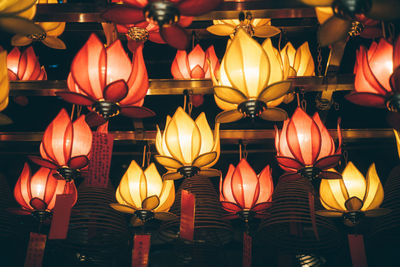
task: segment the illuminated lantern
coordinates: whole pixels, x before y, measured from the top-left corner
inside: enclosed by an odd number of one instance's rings
[[[35,24],[40,26],[43,30],[43,32],[39,34],[20,35],[20,34],[15,35],[11,40],[11,44],[14,46],[25,46],[29,45],[34,41],[40,41],[47,46],[56,49],[66,49],[64,42],[57,37],[64,32],[66,22],[39,22]],[[57,4],[59,0],[38,0],[37,3],[40,4]]]
[[[128,47],[132,52],[139,46],[148,40],[155,43],[164,44],[167,42],[161,37],[159,27],[158,25],[147,21],[143,21],[135,24],[117,24],[117,28],[118,32],[125,34],[128,38]],[[188,27],[192,22],[192,17],[186,17],[182,16],[177,24],[182,27]]]
[[[37,0],[2,0],[0,7],[0,29],[11,33],[28,35],[31,34],[39,34],[43,33],[43,29],[31,21],[36,13],[36,4]]]
[[[92,146],[92,132],[85,120],[85,115],[80,116],[76,121],[72,122],[66,110],[62,109],[55,119],[49,124],[44,133],[40,148],[40,153],[42,158],[31,156],[30,159],[34,162],[44,167],[57,170],[58,174],[63,178],[69,181],[77,177],[79,170],[88,165],[89,161],[88,157]]]
[[[47,80],[47,75],[45,70],[43,66],[41,67],[37,57],[31,45],[22,52],[16,47],[11,50],[7,57],[7,65],[9,72],[8,71],[9,76],[9,80],[13,81],[18,80]]]
[[[149,86],[147,72],[144,62],[142,51],[142,46],[137,49],[134,55],[133,62],[129,59],[119,40],[118,40],[106,48],[96,35],[92,34],[86,43],[77,54],[73,60],[70,73],[67,80],[69,92],[59,92],[58,95],[62,97],[65,101],[80,105],[89,106],[90,109],[98,113],[105,119],[121,114],[129,117],[138,118],[153,116],[154,112],[142,106]]]
[[[366,178],[359,171],[352,162],[349,162],[345,168],[342,174],[343,179],[329,180],[322,180],[320,187],[320,199],[322,204],[326,210],[321,210],[317,213],[323,216],[334,217],[339,217],[343,216],[345,224],[351,226],[357,225],[363,216],[372,217],[384,215],[388,213],[388,209],[378,208],[384,199],[384,191],[377,173],[374,162],[369,168]]]
[[[229,166],[228,172],[223,182],[220,178],[220,200],[223,208],[227,211],[247,220],[252,216],[261,216],[265,215],[265,211],[271,204],[273,189],[273,182],[269,165],[268,165],[257,175],[245,159],[242,159],[236,168],[232,165]]]
[[[400,87],[400,66],[400,42],[398,38],[395,43],[395,47],[384,39],[380,39],[379,43],[373,42],[368,50],[365,47],[361,46],[356,55],[355,78],[354,90],[350,94],[346,95],[346,99],[358,105],[368,106],[382,108],[386,107],[392,111],[398,111],[400,106],[400,97],[399,93]]]
[[[77,191],[74,182],[67,182],[64,180],[59,180],[54,177],[55,172],[56,171],[41,167],[36,173],[32,175],[29,165],[25,163],[23,170],[16,184],[14,191],[14,196],[16,200],[22,207],[22,211],[18,212],[21,214],[31,214],[41,219],[45,219],[51,212],[55,205],[56,199],[56,195],[61,194],[73,194],[73,200],[71,207],[74,205],[77,199]]]
[[[213,25],[208,27],[206,30],[215,35],[224,36],[233,35],[240,29],[245,30],[250,36],[254,36],[264,38],[272,37],[280,33],[281,31],[280,29],[271,25],[271,19],[254,19],[251,13],[247,11],[245,15],[242,11],[237,19],[213,20]]]
[[[8,106],[9,98],[9,83],[7,65],[7,53],[5,50],[1,51],[0,49],[0,111],[2,111]],[[0,119],[1,122],[3,120],[1,119]]]
[[[141,167],[133,160],[123,177],[116,191],[116,199],[119,203],[113,203],[109,205],[116,210],[126,213],[134,214],[135,216],[132,224],[135,226],[140,225],[153,218],[161,220],[169,220],[177,217],[173,214],[168,212],[174,201],[175,197],[175,191],[174,182],[171,180],[165,180],[163,181],[153,162],[143,171]]]
[[[220,151],[219,124],[215,124],[214,136],[205,116],[202,112],[194,121],[180,106],[172,117],[167,116],[165,131],[162,133],[157,125],[156,146],[159,155],[155,155],[156,160],[169,171],[162,177],[165,179],[179,179],[185,177],[190,177],[195,175],[206,176],[219,176],[220,172],[214,169],[210,169],[217,161],[219,157]]]
[[[341,176],[334,172],[324,171],[335,166],[336,166],[341,156],[341,131],[339,125],[337,131],[339,142],[338,147],[335,152],[335,144],[330,134],[323,124],[317,112],[316,112],[312,118],[306,114],[304,110],[298,107],[291,118],[284,121],[281,133],[276,127],[275,145],[277,152],[277,160],[281,168],[287,172],[286,177],[296,179],[302,176],[312,180],[317,178],[328,179],[339,179]]]
[[[209,12],[218,6],[223,1],[219,0],[175,0],[165,1],[159,0],[155,1],[141,0],[125,0],[121,1],[117,0],[113,0],[113,2],[122,2],[122,4],[115,5],[106,10],[102,15],[105,20],[120,24],[135,24],[140,23],[146,20],[160,27],[160,35],[164,41],[173,47],[181,50],[186,49],[189,43],[189,37],[182,25],[179,23],[181,16],[198,16]]]
[[[283,66],[285,74],[289,76],[315,76],[315,65],[310,51],[308,42],[303,43],[300,47],[296,50],[289,41],[285,46],[280,52]]]
[[[258,116],[266,120],[280,121],[287,118],[287,114],[284,110],[275,107],[278,103],[273,103],[273,101],[278,99],[285,95],[289,90],[291,86],[291,82],[284,80],[285,75],[279,54],[273,47],[270,39],[266,39],[262,45],[253,39],[243,30],[239,29],[232,41],[228,46],[225,54],[222,60],[219,73],[213,75],[214,95],[217,105],[224,111],[217,115],[216,121],[223,123],[236,121],[244,117],[253,117]]]

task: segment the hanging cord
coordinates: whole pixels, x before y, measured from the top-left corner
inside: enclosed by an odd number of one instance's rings
[[[82,107],[84,106],[78,105],[77,106],[77,118],[79,118],[81,114],[82,110]]]
[[[73,121],[73,117],[75,110],[75,108],[76,104],[74,104],[73,103],[70,117],[71,121]]]
[[[146,164],[146,158],[147,152],[146,154],[147,146],[146,144],[143,148],[143,153],[142,164],[142,168],[144,168]]]
[[[387,39],[386,33],[386,29],[384,21],[381,21],[381,26],[382,34],[384,39]]]
[[[248,153],[247,150],[247,144],[243,143],[243,141],[241,140],[239,140],[239,159],[241,162],[242,158],[243,158],[247,160]]]
[[[149,166],[150,164],[151,156],[150,145],[147,143],[148,144],[144,145],[143,150],[142,165],[142,169],[144,169],[144,168]]]

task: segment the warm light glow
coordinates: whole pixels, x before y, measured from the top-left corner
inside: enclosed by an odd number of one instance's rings
[[[9,70],[9,80],[13,81],[16,80],[47,80],[47,75],[45,70],[43,66],[41,67],[37,57],[34,51],[32,46],[27,47],[22,53],[17,47],[13,48],[7,57],[7,66]]]
[[[77,199],[77,191],[73,181],[67,182],[64,180],[59,180],[54,177],[55,171],[45,168],[40,168],[32,177],[29,165],[25,163],[24,168],[18,180],[14,190],[14,196],[17,202],[21,205],[23,209],[31,211],[40,210],[44,210],[51,211],[54,207],[57,194],[74,194],[74,200],[71,206],[73,206]]]
[[[320,187],[320,201],[327,210],[333,210],[343,212],[354,211],[349,207],[358,207],[354,210],[366,211],[376,209],[379,207],[383,200],[384,196],[384,192],[374,164],[371,165],[367,173],[366,179],[354,165],[352,162],[349,162],[344,170],[342,174],[343,180],[339,179],[333,180],[322,180]],[[347,201],[353,198],[353,202],[357,204],[349,205]]]
[[[245,159],[242,159],[239,163],[236,168],[232,165],[229,166],[228,172],[224,180],[220,179],[220,200],[224,209],[227,211],[235,214],[240,211],[247,210],[251,210],[257,213],[263,213],[267,207],[269,207],[271,201],[273,190],[273,183],[270,166],[268,165],[257,175]]]
[[[173,203],[175,198],[175,193],[174,182],[171,180],[167,180],[163,181],[153,162],[148,166],[144,172],[140,166],[133,160],[123,177],[116,191],[116,198],[119,204],[124,205],[124,207],[117,205],[112,205],[112,207],[119,211],[132,213],[136,210],[150,210],[154,212],[168,212]],[[159,199],[153,202],[153,206],[145,206],[145,200],[150,198]]]
[[[257,37],[266,38],[274,36],[280,33],[280,29],[271,25],[271,19],[253,19],[247,20],[246,18],[243,22],[238,19],[213,20],[213,25],[208,27],[207,29],[211,34],[222,36],[226,36],[230,35],[232,38],[238,28],[248,29],[251,33],[253,35]]]
[[[7,65],[7,53],[4,49],[3,51],[0,51],[0,111],[2,111],[7,107],[9,100],[9,83]]]

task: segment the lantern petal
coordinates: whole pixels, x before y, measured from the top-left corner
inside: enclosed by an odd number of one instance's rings
[[[150,196],[144,199],[142,203],[142,208],[145,210],[154,210],[160,203],[159,198],[157,196],[153,195],[154,196]]]
[[[277,99],[288,93],[291,88],[291,82],[289,81],[281,81],[270,85],[262,91],[260,93],[257,98],[257,99],[266,103]]]
[[[261,172],[258,176],[260,185],[260,193],[258,198],[256,204],[258,204],[271,201],[273,190],[274,189],[271,169],[269,165],[267,165]],[[256,207],[253,207],[253,211],[254,209]]]
[[[122,115],[133,118],[140,119],[151,117],[155,116],[156,114],[151,110],[145,107],[131,106],[120,106],[121,108],[121,112],[120,110],[121,115]]]
[[[173,180],[164,180],[163,183],[163,187],[159,197],[160,201],[160,202],[159,206],[154,210],[157,212],[164,212],[169,211],[169,210],[173,203],[175,199],[175,189]]]
[[[220,199],[221,199],[228,202],[236,202],[232,191],[232,182],[233,174],[235,170],[235,167],[231,164],[230,163],[228,170],[228,171],[224,180],[222,184],[222,178],[221,176],[220,185],[220,193],[221,191]]]
[[[282,66],[282,60],[279,54],[278,50],[273,47],[272,42],[270,38],[268,38],[262,43],[262,47],[268,58],[269,64],[269,69],[274,71],[270,71],[270,73],[268,81],[266,85],[270,85],[276,83],[280,81],[284,78],[284,74]],[[262,90],[265,88],[259,88]]]
[[[188,60],[187,53],[185,50],[178,50],[173,62],[171,66],[171,72],[172,76],[176,79],[189,79],[191,78],[190,73],[190,68]]]
[[[376,209],[368,210],[364,211],[365,216],[370,217],[378,217],[382,216],[387,215],[391,212],[391,210],[386,208],[378,208]]]
[[[214,93],[217,97],[226,102],[233,104],[239,104],[247,100],[247,97],[240,91],[234,88],[223,86],[214,86]]]
[[[276,158],[279,164],[280,165],[284,167],[289,168],[293,170],[297,170],[301,169],[305,167],[301,162],[296,159],[283,156],[277,156]]]
[[[260,190],[258,177],[254,171],[244,158],[242,159],[237,166],[233,174],[231,184],[233,196],[236,203],[244,209],[251,209],[255,204],[259,196]]]
[[[266,87],[270,78],[270,65],[268,57],[264,50],[257,41],[252,38],[243,30],[239,29],[228,48],[224,57],[224,68],[228,78],[232,85],[248,97],[252,97],[254,98],[258,96],[260,91]]]
[[[144,14],[142,9],[138,7],[133,6],[121,5],[116,5],[109,8],[104,12],[101,15],[102,18],[107,21],[111,21],[118,24],[135,24],[145,20]]]
[[[235,214],[240,211],[242,211],[242,208],[236,204],[232,202],[222,201],[221,202],[222,208],[227,211],[231,213],[235,213]]]
[[[29,186],[29,181],[31,178],[31,170],[28,164],[26,162],[22,171],[17,181],[16,185],[14,189],[14,197],[19,204],[24,208],[28,209],[29,211],[31,208],[29,202],[31,198],[31,194]]]
[[[338,163],[340,161],[341,155],[342,154],[336,154],[338,155],[333,155],[322,158],[321,158],[313,165],[317,168],[324,170],[335,167]]]
[[[17,75],[21,80],[38,80],[41,73],[41,68],[36,56],[32,46],[29,46],[21,55],[20,60],[19,58],[19,63]]]
[[[349,198],[353,197],[357,197],[360,201],[365,198],[364,197],[366,192],[366,182],[364,177],[362,174],[351,161],[349,161],[342,174],[343,178],[343,182],[348,193]]]
[[[254,27],[254,35],[257,37],[264,38],[268,38],[276,35],[280,33],[282,31],[277,27],[276,27],[268,25],[264,25],[262,26]]]
[[[212,25],[206,28],[208,32],[209,31],[212,34],[220,36],[227,36],[234,33],[235,28],[233,26],[226,24],[219,24],[215,25]]]
[[[134,213],[136,210],[130,206],[125,205],[117,203],[109,203],[110,207],[117,211],[130,214],[134,214]]]
[[[153,196],[151,195],[160,196],[163,185],[162,179],[159,173],[158,172],[156,167],[154,163],[151,163],[146,169],[144,172],[146,179],[147,192],[147,196]]]
[[[42,199],[35,197],[31,199],[29,204],[30,204],[31,208],[32,206],[34,210],[36,210],[41,211],[46,210],[47,206],[46,201],[45,203]]]
[[[176,24],[174,25],[168,26],[164,26],[160,28],[160,34],[163,39],[171,46],[175,48],[180,50],[184,50],[188,47],[189,43],[189,36],[185,29]]]
[[[84,106],[89,106],[95,103],[94,102],[90,97],[89,97],[73,92],[56,92],[56,95],[62,98],[63,100],[68,102],[71,103]]]
[[[129,81],[132,71],[132,63],[121,44],[120,40],[117,40],[110,45],[106,49],[106,83],[108,86],[112,83],[116,81],[120,80]],[[124,95],[125,91],[124,89],[124,85],[120,84],[119,85],[120,90],[116,90],[121,93],[117,95]],[[105,99],[104,92],[105,94],[105,88],[103,94]],[[117,100],[121,101],[122,99]]]
[[[285,110],[279,108],[273,107],[269,108],[268,108],[262,112],[262,113],[258,116],[264,120],[273,121],[282,121],[286,120],[288,116]]]
[[[96,112],[92,111],[88,113],[87,113],[85,117],[85,120],[89,127],[97,127],[104,126],[107,128],[105,125],[107,125],[107,121],[100,115]]]
[[[218,7],[222,0],[184,0],[183,1],[179,1],[178,6],[178,8],[181,14],[187,16],[198,16],[209,12]]]
[[[310,76],[314,75],[314,71],[315,67],[313,59],[310,51],[308,42],[304,42],[297,50],[295,56],[293,67],[296,71],[296,75],[299,76]]]
[[[204,51],[199,44],[197,44],[188,55],[188,62],[191,70],[192,68],[192,70],[197,66],[198,66],[202,69],[204,69],[206,64],[206,56]]]
[[[335,151],[335,145],[333,140],[331,136],[326,128],[322,122],[318,113],[317,111],[313,116],[312,118],[317,125],[320,131],[321,135],[321,145],[320,152],[318,156],[319,160],[320,159],[324,157],[332,155]]]
[[[51,48],[56,49],[66,49],[66,45],[65,44],[62,40],[57,37],[53,36],[47,36],[43,41],[42,39],[42,43]]]
[[[272,205],[272,203],[270,202],[262,202],[257,204],[250,210],[257,213],[263,213],[265,214],[267,209],[271,207]]]
[[[89,160],[87,156],[82,156],[84,155],[80,156],[73,157],[69,160],[68,165],[70,168],[75,169],[80,169],[85,167],[89,164]]]
[[[177,180],[183,178],[183,175],[177,172],[168,172],[163,175],[163,180]]]
[[[154,214],[154,218],[158,220],[164,221],[168,221],[175,220],[178,218],[177,215],[174,214],[169,212],[155,212]]]
[[[393,55],[393,69],[397,69],[400,65],[400,37],[397,37],[397,38],[394,44]]]
[[[335,43],[341,40],[345,40],[348,34],[349,30],[351,26],[351,21],[334,16],[332,16],[323,23],[320,27],[318,31],[318,43],[322,46],[327,46],[331,44]]]
[[[191,72],[190,75],[192,79],[201,79],[205,78],[205,73],[203,68],[198,65],[194,67]]]
[[[4,16],[0,17],[0,28],[3,29],[8,32],[16,34],[25,35],[36,34],[40,34],[44,32],[42,28],[40,26],[25,18],[17,16]]]
[[[90,152],[92,145],[92,132],[89,126],[86,122],[86,117],[83,115],[73,122],[73,135],[71,157],[83,156],[87,158],[87,157]],[[86,160],[82,159],[80,160],[84,161]]]
[[[206,169],[201,169],[197,174],[197,176],[208,177],[216,177],[221,176],[221,171],[217,170],[217,169],[208,168]]]
[[[320,178],[323,179],[342,179],[342,175],[336,172],[330,171],[321,171],[319,175]]]
[[[51,169],[56,169],[58,166],[52,162],[41,158],[41,157],[30,155],[27,157],[34,163],[40,166]]]
[[[183,164],[177,160],[171,157],[164,156],[158,155],[154,155],[155,159],[162,165],[168,168],[174,169],[178,169],[183,166]]]
[[[364,70],[369,72],[369,68],[373,75],[373,76],[383,88],[383,89],[387,91],[391,91],[389,80],[391,75],[393,71],[393,46],[383,38],[379,42],[377,47],[374,53],[368,58],[364,56],[364,60],[368,63],[364,63]]]
[[[399,93],[400,91],[400,67],[397,67],[393,72],[393,73],[390,78],[390,83],[391,87],[394,92]]]
[[[210,163],[215,160],[216,156],[217,158],[217,153],[215,152],[209,152],[200,155],[193,161],[192,166],[198,167],[202,167]]]
[[[322,179],[321,182],[319,192],[321,202],[326,209],[333,210],[344,211],[346,210],[345,206],[345,202],[347,198],[347,197],[344,191],[347,189],[343,188],[344,182],[338,179]]]
[[[31,44],[33,40],[24,35],[14,35],[11,40],[11,45],[14,46],[26,46]]]
[[[366,177],[366,192],[363,201],[363,205],[362,210],[370,210],[378,208],[382,202],[384,198],[384,191],[378,175],[376,169],[374,162],[369,168]]]
[[[220,66],[220,64],[213,45],[212,45],[208,47],[205,53],[206,58],[207,62],[205,62],[204,68],[205,74],[205,78],[211,78],[211,73],[214,73],[219,70]]]
[[[195,122],[199,129],[201,137],[201,146],[199,154],[204,154],[204,153],[212,151],[214,144],[214,137],[210,127],[207,121],[207,119],[204,112],[203,112],[196,118]]]
[[[220,113],[216,116],[215,121],[219,123],[229,123],[237,121],[243,118],[244,118],[244,116],[241,112],[236,109],[234,110],[230,110],[224,111]]]
[[[328,217],[339,217],[343,216],[343,212],[328,210],[319,210],[315,212],[317,213],[316,214],[321,216]]]
[[[103,92],[104,98],[106,101],[115,102],[113,103],[118,102],[126,97],[128,93],[128,87],[125,81],[126,80],[117,80],[113,82],[112,82],[105,87]]]
[[[362,93],[351,92],[350,94],[346,95],[345,96],[346,99],[351,102],[357,105],[366,106],[370,107],[385,108],[386,106],[386,98],[380,95],[372,93],[366,93],[362,92]]]

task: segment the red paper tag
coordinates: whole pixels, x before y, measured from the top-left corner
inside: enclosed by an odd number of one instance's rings
[[[147,267],[148,263],[149,252],[151,239],[149,234],[145,235],[135,235],[134,238],[134,245],[132,255],[132,267]]]
[[[310,214],[312,225],[313,231],[316,238],[319,242],[319,236],[316,224],[315,204],[314,199],[314,195],[310,192],[309,191],[308,196],[309,202]]]
[[[181,195],[181,206],[180,233],[180,238],[192,241],[194,237],[194,230],[195,208],[195,196],[191,193],[185,190],[182,190]]]
[[[55,206],[53,210],[53,215],[48,239],[66,239],[67,235],[70,217],[72,205],[74,200],[74,194],[60,194],[56,196],[56,201]]]
[[[90,161],[88,169],[88,174],[86,180],[86,184],[90,186],[101,187],[107,187],[108,183],[110,166],[111,159],[113,146],[113,135],[99,132],[94,132],[93,137],[91,155]]]
[[[31,232],[26,257],[24,266],[27,267],[41,267],[46,243],[47,236],[42,234],[34,233]]]
[[[243,267],[251,267],[252,259],[252,238],[246,233],[244,233],[243,238]]]
[[[348,237],[349,244],[352,261],[353,266],[356,267],[366,267],[368,266],[367,261],[364,244],[363,235],[353,235],[349,234]]]

